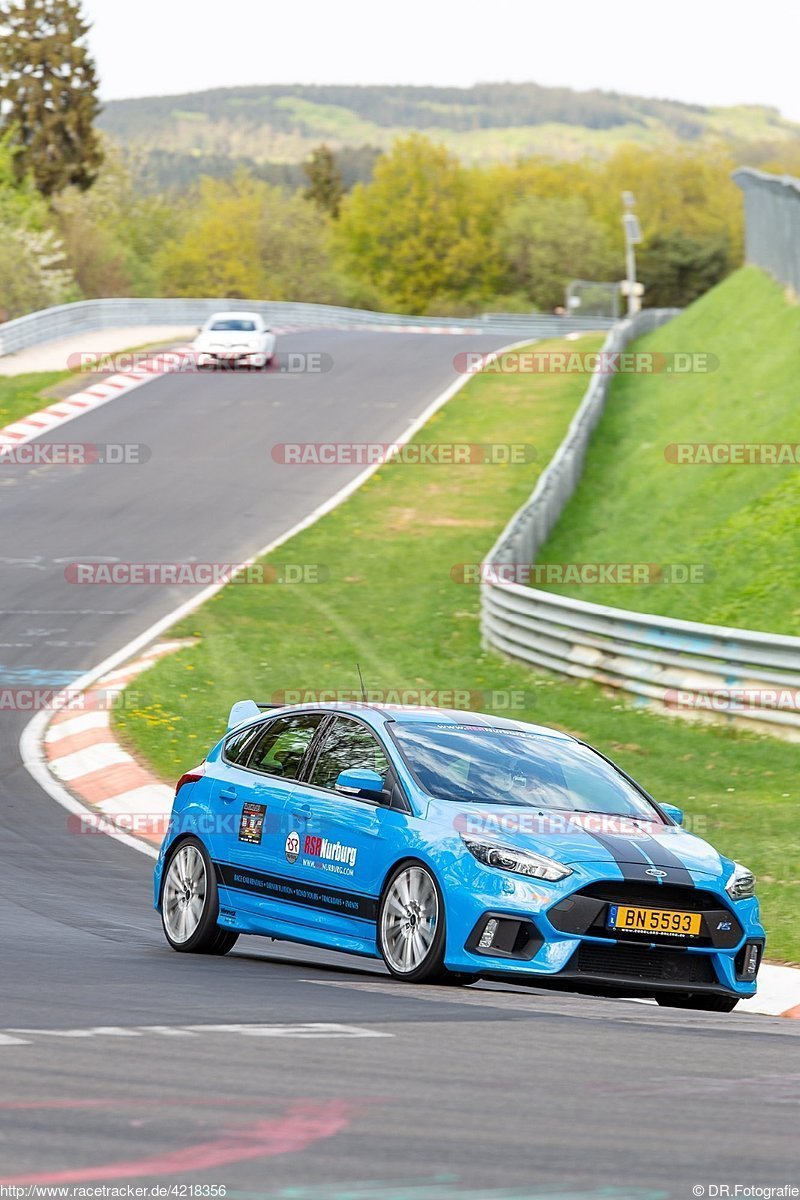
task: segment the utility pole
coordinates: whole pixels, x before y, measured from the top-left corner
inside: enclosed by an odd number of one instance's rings
[[[633,193],[625,190],[622,194],[622,199],[625,210],[622,220],[625,234],[626,256],[626,277],[623,287],[623,292],[627,295],[628,307],[628,316],[633,316],[640,311],[643,287],[636,279],[636,270],[635,245],[643,241],[638,218],[633,211],[636,202]]]

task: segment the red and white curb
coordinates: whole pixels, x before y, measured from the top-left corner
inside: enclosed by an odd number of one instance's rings
[[[159,847],[166,832],[174,790],[157,779],[116,741],[111,728],[112,709],[122,702],[125,688],[138,676],[165,655],[192,643],[183,640],[157,643],[137,659],[102,676],[75,700],[54,715],[42,737],[47,769],[85,808],[84,814],[76,813],[68,820],[74,833],[119,833],[136,836],[153,846]]]
[[[183,357],[189,353],[189,347],[179,347],[172,351],[159,353],[143,361],[138,369],[115,374],[45,408],[0,429],[0,447],[16,446],[21,445],[97,408],[120,396],[128,393],[161,376],[178,370]]]

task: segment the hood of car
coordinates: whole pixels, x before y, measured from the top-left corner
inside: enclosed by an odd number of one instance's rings
[[[209,331],[198,336],[195,345],[230,347],[242,345],[248,346],[260,341],[262,335],[255,331],[251,332],[235,331]]]
[[[509,847],[526,849],[568,865],[583,863],[604,863],[640,868],[635,873],[669,881],[687,870],[717,879],[729,874],[730,864],[708,843],[678,826],[671,826],[602,814],[545,812],[517,807],[493,808],[462,807],[450,804],[446,806],[459,833],[466,837],[486,838]],[[443,806],[437,805],[439,816],[446,817]]]

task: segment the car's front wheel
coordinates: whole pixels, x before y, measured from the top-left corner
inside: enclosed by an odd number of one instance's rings
[[[443,896],[436,880],[427,867],[417,862],[407,862],[400,865],[388,880],[380,901],[378,919],[378,945],[387,967],[395,978],[414,983],[453,983],[470,982],[470,977],[457,976],[444,967],[446,922]]]
[[[715,1012],[731,1012],[739,1002],[737,997],[713,995],[698,993],[666,993],[656,997],[657,1003],[661,1006]]]
[[[218,955],[228,954],[238,939],[238,934],[218,926],[219,904],[217,888],[212,865],[203,844],[194,837],[182,841],[170,855],[165,871],[161,905],[162,925],[167,941],[173,949],[179,952]]]

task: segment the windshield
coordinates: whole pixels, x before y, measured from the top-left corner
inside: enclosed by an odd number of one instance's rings
[[[434,723],[406,724],[392,723],[389,728],[417,782],[434,797],[458,803],[531,807],[538,809],[609,814],[660,821],[660,814],[618,771],[595,752],[582,745],[519,730],[471,726],[438,725]]]
[[[211,332],[212,331],[256,332],[256,326],[252,320],[238,319],[222,319],[213,322],[210,327]]]

